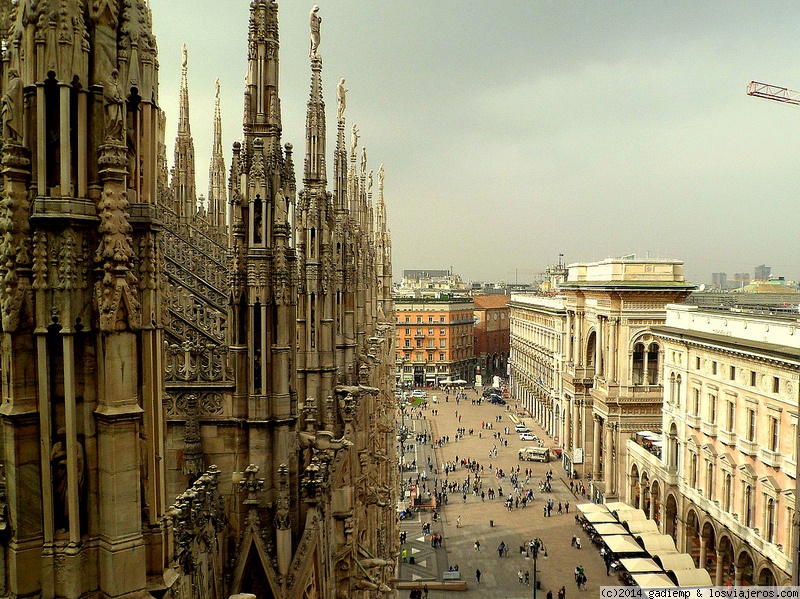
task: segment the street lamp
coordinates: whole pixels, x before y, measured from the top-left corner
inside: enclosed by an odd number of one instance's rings
[[[537,579],[537,561],[539,552],[542,551],[543,556],[545,559],[548,557],[546,548],[543,541],[539,538],[536,538],[530,545],[533,561],[533,599],[536,599]]]

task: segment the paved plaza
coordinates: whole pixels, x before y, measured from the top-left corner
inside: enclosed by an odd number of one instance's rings
[[[501,487],[506,498],[514,490],[507,474],[502,480],[495,477],[497,467],[508,473],[520,466],[520,483],[534,491],[535,500],[523,509],[521,505],[509,512],[500,497],[485,501],[469,492],[465,503],[461,491],[448,494],[448,503],[439,508],[439,521],[433,523],[430,510],[417,513],[399,523],[408,538],[403,547],[415,563],[399,561],[398,598],[409,597],[412,582],[420,588],[428,582],[430,599],[452,596],[455,591],[441,590],[446,571],[456,564],[468,588],[455,596],[476,597],[488,591],[493,599],[533,597],[533,560],[519,551],[530,539],[542,538],[547,555],[539,552],[536,578],[542,583],[535,595],[541,599],[551,590],[555,599],[559,588],[566,587],[566,597],[598,597],[600,586],[618,584],[616,576],[607,576],[602,558],[575,521],[575,505],[586,501],[572,493],[560,460],[543,463],[518,460],[518,450],[536,442],[520,441],[509,409],[484,402],[475,406],[478,393],[466,391],[467,399],[456,403],[454,393],[434,392],[428,391],[428,403],[420,418],[415,416],[420,410],[408,406],[405,418],[410,434],[405,455],[406,462],[416,461],[416,468],[403,473],[405,481],[414,480],[426,467],[429,456],[436,470],[428,472],[427,488],[432,490],[435,480],[463,483],[470,473],[459,465],[461,459],[475,460],[482,468],[482,490]],[[543,516],[543,507],[550,498],[557,504],[570,502],[569,514]],[[414,442],[419,433],[429,433],[434,440],[447,435],[451,440],[439,448]],[[588,580],[585,590],[577,590],[573,572],[577,565],[583,565]],[[555,444],[529,416],[521,418],[550,448]],[[443,536],[443,547],[431,548],[430,535],[422,535],[422,524],[431,522],[431,534]],[[553,473],[551,493],[540,493],[539,482],[544,480],[548,469]],[[518,582],[518,571],[529,572],[530,586]],[[444,462],[457,462],[456,471],[444,475]],[[501,542],[510,547],[506,557],[499,558],[497,549]],[[571,547],[572,536],[582,537],[582,550]],[[524,485],[526,468],[534,470],[529,485]],[[458,428],[466,429],[465,438],[455,441]],[[489,454],[496,445],[497,457],[489,460]],[[492,424],[492,429],[481,428],[482,422]],[[481,573],[480,584],[476,579],[477,568]],[[440,403],[431,403],[435,393]],[[509,435],[502,434],[505,427],[509,427]],[[480,542],[480,551],[475,550],[476,541]],[[492,434],[501,433],[502,441]]]

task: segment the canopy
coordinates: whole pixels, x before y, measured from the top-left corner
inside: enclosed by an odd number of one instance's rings
[[[645,533],[643,534],[636,535],[636,541],[645,548],[650,555],[669,552],[675,552],[676,550],[674,541],[671,536],[654,533]]]
[[[460,385],[466,384],[467,382],[466,380],[462,379],[458,379],[454,381],[453,380],[453,384]]]
[[[617,519],[622,523],[636,521],[642,521],[648,519],[643,510],[639,509],[626,509],[624,510],[617,510],[613,512]]]
[[[583,514],[586,514],[592,512],[599,512],[608,513],[608,510],[606,506],[602,504],[588,503],[576,505],[576,509]]]
[[[625,528],[632,534],[650,533],[658,533],[658,526],[653,520],[636,520],[634,521],[626,521],[624,524]]]
[[[603,538],[610,551],[616,555],[614,556],[633,555],[643,555],[647,553],[642,547],[638,545],[633,537],[629,535],[612,535]]]
[[[612,512],[620,510],[630,510],[635,509],[630,505],[621,501],[616,502],[611,502],[604,504],[608,511]]]
[[[617,523],[617,521],[613,515],[607,512],[603,513],[599,512],[591,512],[584,515],[585,519],[589,522],[593,524],[604,523]]]
[[[674,578],[678,586],[683,587],[699,587],[712,586],[713,584],[709,573],[703,569],[695,569],[693,570],[683,570],[671,571],[669,572],[670,578]]]
[[[592,525],[597,534],[604,536],[609,535],[628,534],[628,532],[622,525],[615,523],[599,523]]]
[[[643,574],[632,574],[632,577],[637,586],[644,588],[673,588],[676,586],[666,574],[662,573],[645,573]]]
[[[654,560],[650,558],[627,558],[620,560],[620,563],[625,570],[631,574],[649,572],[659,572],[662,570]]]
[[[693,558],[689,554],[679,553],[659,553],[652,556],[655,562],[665,571],[672,570],[692,570],[696,568]]]

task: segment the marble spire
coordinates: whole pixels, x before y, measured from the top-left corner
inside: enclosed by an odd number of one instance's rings
[[[220,104],[220,84],[218,78],[215,83],[215,106],[213,126],[213,137],[212,154],[209,171],[208,212],[208,217],[211,224],[220,234],[224,234],[226,225],[226,173],[222,141],[222,128]]]
[[[175,143],[171,187],[176,214],[183,219],[191,219],[196,211],[196,201],[195,160],[193,140],[191,134],[189,118],[188,67],[188,53],[185,43],[182,47],[182,63],[179,105],[179,117],[177,134]]]

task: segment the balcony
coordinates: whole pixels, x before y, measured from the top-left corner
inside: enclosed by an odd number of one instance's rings
[[[780,468],[783,458],[783,457],[780,453],[768,450],[764,448],[759,448],[759,457],[762,462],[766,465],[775,468]]]
[[[718,432],[718,439],[724,444],[728,446],[736,446],[737,436],[734,432],[720,429]]]
[[[736,446],[743,454],[750,456],[757,456],[759,449],[758,445],[754,442],[743,439],[738,439]]]
[[[717,437],[718,431],[718,427],[716,423],[711,423],[703,420],[701,427],[702,432],[709,437]]]
[[[686,424],[690,427],[695,429],[699,429],[701,420],[699,416],[687,414],[686,417]]]

